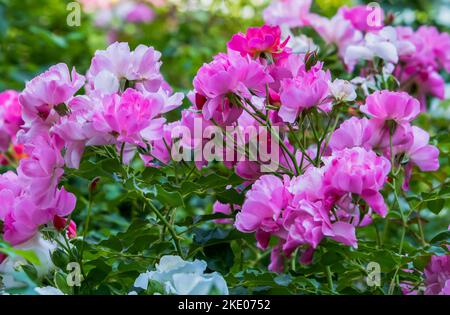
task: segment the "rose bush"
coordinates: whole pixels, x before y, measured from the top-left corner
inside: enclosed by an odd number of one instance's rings
[[[332,16],[321,16],[309,0],[274,0],[263,12],[265,23],[232,35],[222,50],[204,62],[192,79],[190,92],[175,92],[163,72],[164,54],[149,46],[116,41],[94,53],[84,75],[64,63],[57,63],[27,82],[22,91],[8,90],[0,94],[0,155],[3,166],[0,176],[0,254],[1,292],[33,294],[226,294],[230,293],[343,294],[450,294],[449,235],[449,160],[448,117],[435,117],[437,99],[444,99],[449,67],[450,35],[433,26],[405,27],[379,7],[343,6]],[[147,4],[130,1],[127,6],[105,7],[129,22],[151,23],[154,11],[140,11],[130,6]],[[96,1],[81,1],[88,12],[97,9]]]

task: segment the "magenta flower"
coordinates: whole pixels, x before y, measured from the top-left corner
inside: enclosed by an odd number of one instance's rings
[[[240,212],[236,216],[236,220],[235,225],[237,229],[245,233],[249,233],[257,231],[257,237],[259,244],[263,249],[268,245],[268,236],[272,233],[280,232],[282,229],[281,223],[282,211],[287,207],[291,197],[287,187],[289,179],[286,177],[282,180],[273,175],[263,175],[253,185],[250,191],[247,192],[245,201]]]
[[[404,190],[409,190],[409,181],[411,177],[412,173],[412,169],[413,165],[417,165],[421,171],[426,172],[439,170],[439,149],[434,146],[429,144],[429,140],[430,136],[426,131],[416,126],[412,126],[412,130],[413,140],[411,144],[404,149],[404,151],[409,160],[408,164],[405,167],[405,179],[403,185]]]
[[[424,271],[425,279],[425,295],[450,295],[450,254],[445,256],[432,256],[430,261]]]
[[[420,26],[415,33],[412,29],[404,27],[398,27],[397,30],[399,37],[406,39],[412,42],[416,49],[415,53],[410,55],[405,56],[402,58],[406,63],[415,65],[417,67],[424,68],[432,67],[433,70],[438,70],[442,68],[449,72],[450,70],[450,57],[448,53],[450,46],[450,35],[446,32],[441,33],[433,26]]]
[[[330,71],[326,72],[320,69],[312,69],[293,79],[287,79],[282,81],[280,94],[281,104],[279,115],[285,122],[293,123],[301,112],[306,109],[317,106],[323,110],[328,111],[329,109],[326,105],[330,103],[326,100],[329,95],[329,88],[328,84],[331,80]]]
[[[45,72],[36,77],[27,83],[25,89],[19,96],[19,100],[22,107],[23,120],[29,125],[34,119],[42,119],[44,122],[49,117],[54,107],[68,102],[73,96],[84,84],[85,78],[77,73],[74,67],[71,74],[66,64],[61,63],[51,67]]]
[[[211,63],[203,65],[199,70],[193,82],[196,94],[195,99],[195,104],[198,109],[202,110],[204,118],[208,120],[212,119],[219,124],[229,125],[237,120],[241,114],[243,110],[235,101],[230,100],[229,95],[233,94],[241,99],[242,103],[244,98],[250,99],[253,93],[260,96],[264,96],[266,84],[271,82],[272,78],[264,72],[264,67],[258,62],[248,57],[242,57],[238,52],[230,52],[227,54],[218,54]]]
[[[55,215],[53,220],[53,224],[55,228],[59,231],[63,230],[66,226],[67,225],[67,229],[66,233],[68,238],[70,239],[78,237],[77,236],[77,227],[76,223],[72,220],[67,224],[67,220],[66,218]]]
[[[362,147],[366,149],[372,149],[373,145],[372,141],[376,129],[369,119],[365,118],[360,119],[356,117],[352,117],[341,124],[339,128],[334,131],[330,139],[329,144],[330,148],[334,151],[338,151],[347,148],[358,147]]]
[[[46,134],[41,134],[34,139],[32,143],[25,144],[25,151],[28,155],[28,158],[22,159],[17,169],[18,176],[27,184],[29,190],[37,204],[43,207],[51,205],[54,200],[54,196],[60,179],[63,173],[64,160],[60,152],[61,146],[55,139],[51,138]]]
[[[384,13],[380,6],[375,8],[368,6],[360,5],[349,8],[347,7],[340,8],[340,12],[345,19],[350,21],[355,28],[359,30],[364,32],[380,30],[384,25]],[[379,21],[378,21],[374,18],[379,18]],[[370,18],[372,14],[373,18]]]
[[[322,157],[325,164],[324,169],[324,195],[332,198],[332,200],[337,200],[344,195],[348,193],[359,195],[375,212],[384,217],[387,213],[387,207],[380,192],[386,181],[391,167],[390,163],[386,158],[377,156],[373,151],[368,151],[362,148],[356,147],[335,152],[334,151],[331,157]]]
[[[286,46],[289,38],[282,42],[281,41],[281,30],[279,26],[274,26],[264,25],[261,27],[254,27],[248,28],[246,34],[239,33],[234,35],[228,43],[227,45],[229,49],[240,52],[242,56],[248,55],[252,57],[257,57],[264,53],[269,53],[273,55],[274,59],[278,59],[281,55],[287,55]]]
[[[21,115],[21,108],[18,99],[19,94],[15,91],[11,90],[8,90],[0,93],[0,151],[6,151],[12,142],[15,138],[16,134],[23,122]]]
[[[274,272],[278,273],[282,273],[284,270],[284,265],[285,257],[283,253],[282,244],[278,244],[272,248],[271,254],[270,259],[271,257],[271,261],[268,267],[268,270]]]
[[[387,121],[392,120],[399,124],[408,123],[417,117],[420,112],[420,103],[408,94],[404,92],[393,92],[384,90],[382,91],[378,91],[368,96],[365,105],[359,107],[361,111],[376,120]]]
[[[159,137],[150,142],[151,146],[151,155],[141,154],[140,156],[144,162],[146,166],[159,167],[163,164],[168,164],[171,160],[171,150],[175,139],[172,138],[172,131],[181,125],[181,121],[175,121],[175,122],[163,125],[162,137]]]
[[[422,171],[436,171],[439,167],[439,162],[438,158],[439,154],[439,150],[435,146],[429,145],[429,134],[424,130],[418,127],[414,126],[412,127],[413,137],[413,141],[412,145],[408,148],[407,153],[409,157],[411,162],[418,166]]]
[[[37,232],[41,225],[51,222],[55,215],[62,216],[66,216],[72,212],[75,207],[76,200],[74,195],[65,191],[64,188],[47,191],[49,199],[51,195],[51,201],[47,203],[41,203],[39,197],[35,195],[36,190],[34,185],[29,186],[29,181],[11,172],[0,175],[0,197],[2,201],[0,205],[0,220],[4,221],[3,232],[3,238],[7,241],[14,245],[22,243],[33,237]]]
[[[422,26],[415,32],[409,27],[396,27],[398,38],[412,42],[415,48],[415,53],[401,56],[401,60],[404,65],[396,68],[395,74],[402,83],[402,89],[409,91],[417,91],[417,96],[421,103],[421,111],[426,110],[426,95],[430,94],[444,100],[445,81],[439,73],[441,69],[450,72],[450,57],[448,53],[450,46],[450,35],[447,33],[440,33],[434,26]]]
[[[233,211],[240,210],[240,206],[238,205],[233,205],[233,209],[229,203],[225,204],[218,201],[216,201],[213,205],[213,213],[221,213],[227,215],[229,215],[233,213]],[[213,221],[220,224],[229,224],[233,223],[233,219],[222,218],[224,219],[217,219]]]
[[[287,207],[283,214],[283,224],[288,232],[288,237],[283,249],[289,251],[289,248],[295,248],[302,244],[306,244],[316,248],[324,237],[333,235],[331,224],[329,217],[329,212],[323,206],[323,202],[312,202],[305,199],[297,200],[296,200],[295,196],[291,206]]]

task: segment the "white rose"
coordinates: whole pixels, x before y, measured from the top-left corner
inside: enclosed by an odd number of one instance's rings
[[[139,275],[134,284],[134,287],[146,290],[148,287],[148,282],[151,280],[158,282],[163,286],[166,294],[185,295],[206,295],[214,292],[219,294],[228,295],[228,289],[224,278],[217,272],[206,274],[204,272],[207,266],[205,261],[196,260],[192,262],[184,261],[180,256],[171,256],[167,255],[162,257],[159,264],[156,265],[156,271],[147,272]]]
[[[64,295],[64,293],[60,290],[57,288],[51,286],[47,286],[45,287],[36,287],[34,290],[40,295]]]
[[[49,273],[54,267],[51,257],[51,253],[55,250],[57,246],[54,242],[44,239],[40,233],[37,233],[33,238],[21,244],[15,246],[16,249],[33,251],[36,255],[40,262],[40,265],[34,265],[37,271],[39,277],[42,277]],[[11,274],[22,264],[26,264],[26,260],[18,255],[14,257],[7,257],[0,265],[0,271],[3,275],[3,284],[6,289],[22,286],[22,284],[14,280],[14,278]]]
[[[333,82],[329,82],[329,85],[330,91],[333,96],[336,100],[345,101],[352,101],[356,99],[356,94],[354,86],[349,82],[345,80],[337,79],[336,78]]]

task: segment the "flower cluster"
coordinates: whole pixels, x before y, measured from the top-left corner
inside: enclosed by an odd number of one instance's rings
[[[368,246],[364,241],[369,232],[361,228],[372,225],[377,233],[377,249],[390,254],[392,249],[382,248],[390,237],[389,222],[400,221],[402,233],[390,292],[406,266],[408,248],[402,243],[412,236],[429,252],[423,231],[418,206],[445,207],[436,201],[442,187],[431,188],[429,200],[415,194],[413,171],[430,172],[440,169],[439,151],[429,133],[416,125],[416,120],[426,109],[427,96],[442,98],[444,81],[438,72],[450,70],[450,37],[431,27],[422,27],[417,30],[391,26],[393,17],[377,7],[341,7],[331,19],[310,12],[311,0],[274,0],[263,13],[267,24],[231,36],[226,49],[201,66],[193,80],[193,89],[186,95],[191,105],[179,112],[178,121],[167,113],[181,106],[184,95],[173,91],[161,73],[161,54],[152,47],[141,45],[132,50],[127,43],[115,42],[105,49],[96,51],[84,76],[61,62],[27,82],[23,92],[7,91],[0,94],[0,163],[7,165],[8,171],[0,175],[0,237],[18,250],[34,249],[42,265],[36,270],[41,278],[52,269],[51,254],[63,238],[60,249],[84,264],[85,239],[69,242],[78,235],[76,224],[71,219],[77,201],[63,175],[85,169],[86,160],[119,163],[122,170],[111,175],[134,200],[132,211],[144,200],[157,218],[146,229],[157,223],[164,225],[142,255],[125,253],[140,248],[147,235],[131,228],[115,237],[139,237],[133,246],[118,249],[124,258],[140,257],[154,262],[153,249],[160,263],[139,275],[130,294],[228,294],[227,284],[219,272],[205,273],[208,268],[222,272],[220,264],[197,260],[185,261],[183,257],[208,257],[208,250],[200,250],[213,242],[199,243],[204,220],[223,225],[212,233],[220,236],[224,227],[233,241],[243,233],[254,233],[257,248],[271,253],[269,271],[284,272],[289,265],[323,263],[321,253],[336,249],[348,256]],[[422,275],[424,294],[450,294],[449,256],[433,256]],[[130,22],[148,21],[147,3],[131,1],[82,1],[86,10],[120,10]],[[193,226],[184,227],[177,212],[187,205],[192,206],[191,194],[210,194],[218,198],[211,208],[214,214],[192,218]],[[318,51],[310,39],[296,35],[296,27],[309,27],[326,41],[326,51]],[[332,54],[342,59],[349,82],[333,75],[328,60]],[[0,272],[10,274],[18,262],[15,256],[0,255]],[[49,286],[34,289],[38,294],[64,294],[66,288]],[[258,256],[255,267],[263,256],[250,244],[252,252],[242,249],[241,263],[248,254]],[[401,284],[405,294],[418,293],[408,279]],[[431,243],[436,253],[445,246],[438,235]],[[327,266],[327,289],[334,292],[333,275]],[[158,167],[157,176],[145,176],[144,167]],[[171,250],[157,246],[170,244],[179,256],[163,256]],[[7,275],[2,282],[12,288],[17,284]],[[236,279],[244,286],[247,274],[243,271]],[[383,239],[379,238],[378,227],[383,223],[385,229]],[[418,234],[411,228],[413,216],[417,221]],[[216,176],[225,179],[218,184],[210,185]],[[179,169],[190,171],[180,180]],[[412,207],[409,200],[418,198],[422,200]],[[73,249],[82,243],[81,256]],[[236,268],[227,265],[223,272]],[[406,203],[409,211],[401,210]]]
[[[369,69],[377,64],[377,59],[384,62],[383,75],[393,74],[399,82],[402,90],[412,93],[420,100],[422,112],[426,109],[426,96],[430,95],[443,99],[445,82],[439,72],[443,70],[449,72],[449,64],[448,50],[450,46],[450,36],[446,33],[440,33],[434,26],[422,26],[415,30],[409,27],[399,26],[395,27],[388,25],[393,23],[393,15],[386,16],[380,6],[369,6],[341,7],[336,14],[330,19],[318,15],[309,11],[311,1],[276,0],[266,10],[264,16],[267,23],[281,26],[284,29],[293,29],[298,27],[311,26],[327,44],[335,45],[341,58],[351,73],[361,61],[368,61],[360,72],[366,81],[373,81]],[[289,30],[284,34],[292,34]]]
[[[279,245],[272,252],[272,262],[269,268],[274,271],[282,271],[284,267],[282,256],[289,257],[295,249],[301,246],[304,250],[300,261],[306,263],[312,260],[312,252],[319,244],[323,238],[328,237],[336,241],[350,246],[357,247],[357,241],[355,233],[355,227],[367,225],[371,220],[371,211],[364,212],[364,208],[357,200],[362,199],[369,208],[382,216],[386,215],[387,209],[380,191],[385,183],[390,169],[390,163],[386,158],[377,156],[373,151],[355,147],[334,152],[331,156],[323,157],[324,164],[321,168],[310,167],[304,174],[297,177],[281,179],[273,175],[265,175],[256,181],[247,195],[241,211],[237,214],[235,226],[239,230],[246,233],[255,232],[259,247],[266,249],[272,234],[280,239]]]
[[[180,105],[183,98],[183,94],[174,94],[159,72],[161,54],[150,47],[140,46],[133,52],[125,43],[114,43],[105,51],[98,51],[85,78],[74,70],[70,71],[66,64],[58,64],[28,82],[19,96],[9,91],[1,94],[0,123],[0,132],[6,143],[17,143],[22,145],[25,157],[21,159],[16,172],[10,171],[0,176],[0,219],[3,223],[2,238],[16,246],[24,243],[36,236],[41,226],[46,225],[52,226],[57,230],[65,230],[69,238],[76,237],[76,224],[65,219],[75,208],[76,200],[75,196],[59,186],[65,167],[78,167],[85,147],[99,145],[113,145],[124,162],[130,161],[136,154],[138,147],[145,162],[146,154],[151,155],[153,141],[160,141],[165,121],[162,114]],[[84,86],[86,95],[74,95]]]
[[[246,184],[251,185],[242,207],[215,202],[214,212],[229,214],[238,210],[234,226],[244,233],[255,233],[259,248],[266,249],[272,236],[280,241],[272,250],[271,270],[283,271],[284,257],[289,257],[299,247],[302,253],[300,260],[304,263],[312,261],[312,254],[324,238],[329,238],[348,246],[357,247],[356,228],[370,224],[374,215],[385,217],[389,210],[382,192],[390,174],[404,173],[404,187],[407,191],[413,165],[417,165],[422,171],[433,171],[439,168],[439,149],[429,144],[429,133],[410,123],[421,113],[420,102],[405,92],[377,91],[368,95],[364,104],[356,108],[355,114],[360,113],[362,118],[354,117],[344,121],[334,130],[325,129],[320,137],[316,121],[319,116],[333,116],[343,104],[352,104],[357,96],[354,86],[349,82],[338,79],[332,80],[330,73],[317,58],[316,53],[296,54],[289,48],[289,38],[282,41],[280,28],[266,25],[234,36],[228,44],[228,54],[218,54],[212,62],[201,67],[194,81],[194,89],[190,98],[193,104],[190,111],[210,123],[223,127],[231,125],[243,127],[250,125],[264,126],[269,130],[275,126],[280,128],[279,140],[281,144],[280,156],[284,156],[275,174],[265,175],[257,170],[258,162],[224,163],[229,167],[233,167],[238,175],[250,181]],[[391,29],[381,27],[365,28],[362,22],[368,15],[359,8],[343,8],[338,15],[355,34],[366,32],[366,42],[372,36],[389,36]],[[310,145],[299,140],[299,136],[305,140],[305,125],[309,128]],[[311,20],[316,22],[321,18],[314,15]],[[228,223],[230,220],[221,220],[217,223]]]

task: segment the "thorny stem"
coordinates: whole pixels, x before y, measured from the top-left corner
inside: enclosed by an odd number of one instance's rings
[[[152,210],[158,218],[165,226],[168,230],[171,235],[171,236],[174,241],[175,247],[177,252],[179,256],[183,258],[184,257],[180,244],[180,239],[176,232],[174,228],[166,219],[162,214],[151,201],[151,200],[147,198],[143,193],[142,196],[145,199]]]

